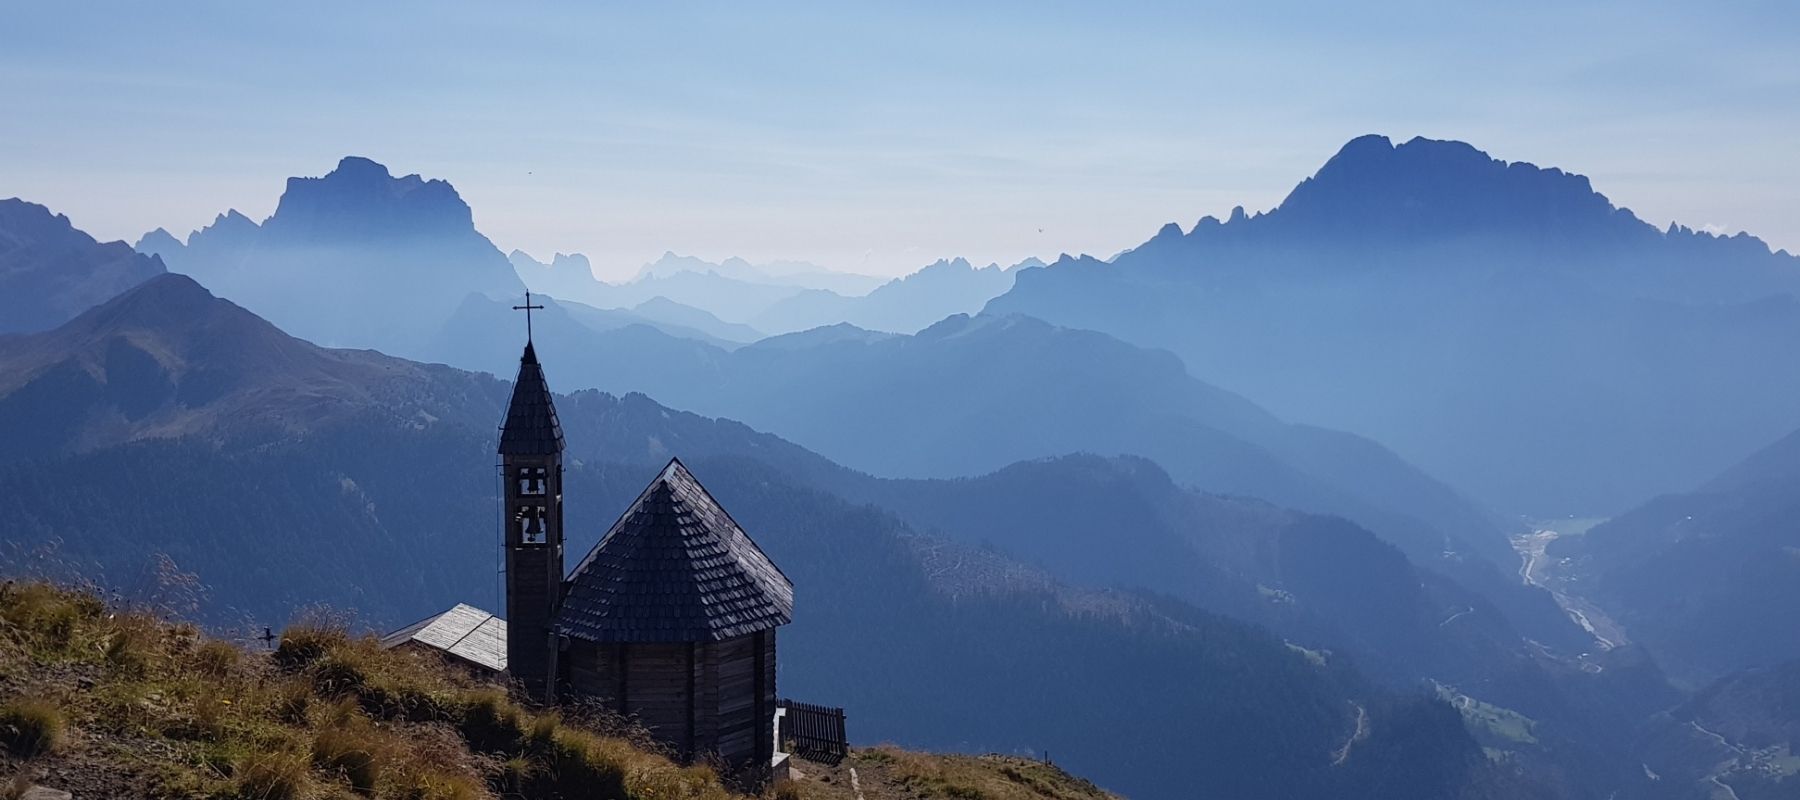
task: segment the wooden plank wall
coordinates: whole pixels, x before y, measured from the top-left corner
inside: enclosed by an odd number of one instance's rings
[[[742,765],[766,764],[773,754],[776,659],[774,630],[713,643],[636,644],[622,645],[573,641],[563,656],[565,679],[569,688],[643,724],[661,743],[688,759],[714,752],[728,763]]]

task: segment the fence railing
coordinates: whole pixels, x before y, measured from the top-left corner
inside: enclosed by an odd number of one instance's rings
[[[793,755],[807,760],[834,766],[842,761],[848,754],[844,709],[822,706],[784,699],[779,701],[779,707],[785,711],[781,718],[780,740],[789,744]]]

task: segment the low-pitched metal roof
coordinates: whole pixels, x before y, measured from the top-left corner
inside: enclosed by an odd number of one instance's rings
[[[678,460],[672,460],[641,494],[572,573],[556,625],[558,634],[598,642],[695,642],[720,641],[790,623],[794,599],[792,584]]]
[[[423,645],[484,668],[499,671],[506,670],[506,621],[493,614],[465,604],[458,604],[451,609],[424,619],[388,634],[379,640],[382,647],[391,648],[410,643]]]

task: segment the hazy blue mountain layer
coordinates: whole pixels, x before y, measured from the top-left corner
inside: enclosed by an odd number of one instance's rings
[[[1800,660],[1800,627],[1792,623],[1800,604],[1800,492],[1800,435],[1799,431],[1783,438],[1718,476],[1686,492],[1661,496],[1580,536],[1560,539],[1549,547],[1550,555],[1576,559],[1570,570],[1580,577],[1588,597],[1619,618],[1634,639],[1659,652],[1672,673],[1694,682],[1705,682],[1737,670]]]
[[[844,322],[865,329],[899,333],[914,333],[950,315],[976,313],[990,300],[1012,286],[1015,270],[994,264],[977,268],[963,258],[939,260],[912,274],[888,282],[861,296],[848,297],[832,292],[814,290],[795,295],[778,302],[751,321],[761,329],[774,333],[790,333]]]
[[[154,256],[141,255],[122,242],[101,244],[73,226],[66,216],[54,214],[42,206],[15,198],[0,200],[0,334],[49,330],[133,286],[165,271],[162,262]]]
[[[275,213],[259,225],[233,210],[179,244],[164,236],[147,236],[143,246],[160,254],[174,271],[187,274],[301,337],[321,344],[377,348],[390,353],[409,354],[450,316],[470,292],[510,298],[525,291],[506,256],[474,228],[471,211],[450,184],[413,175],[394,178],[384,166],[363,158],[347,157],[323,178],[290,178]]]
[[[1173,224],[1110,263],[1075,257],[1019,274],[1013,289],[987,306],[992,313],[1022,313],[1176,351],[1196,374],[1234,388],[1283,416],[1374,437],[1447,482],[1514,513],[1608,513],[1697,482],[1800,423],[1800,351],[1787,345],[1800,337],[1800,260],[1746,235],[1718,237],[1673,225],[1660,231],[1612,204],[1582,176],[1494,159],[1464,143],[1417,139],[1398,145],[1375,135],[1353,140],[1269,213],[1203,219],[1187,232]]]
[[[1017,461],[1076,452],[1143,455],[1168,468],[1177,480],[1209,491],[1250,495],[1302,510],[1340,514],[1367,526],[1424,565],[1487,575],[1499,582],[1494,565],[1515,560],[1501,528],[1466,500],[1373,442],[1337,432],[1286,423],[1232,393],[1193,378],[1170,353],[1134,347],[1102,334],[1061,328],[1023,317],[951,317],[911,337],[840,326],[771,338],[731,351],[664,335],[644,325],[596,333],[555,303],[538,317],[539,351],[558,363],[564,384],[621,393],[640,391],[674,407],[742,420],[858,469],[889,476],[940,477],[986,473]],[[424,353],[429,358],[504,375],[515,357],[504,344],[519,322],[504,303],[471,300]]]
[[[619,399],[589,391],[559,401],[574,457],[567,490],[573,551],[582,553],[664,457],[679,452],[800,586],[797,620],[783,636],[783,692],[856,708],[858,740],[895,739],[932,747],[1056,753],[1058,760],[1139,797],[1176,797],[1198,790],[1234,796],[1270,790],[1287,797],[1506,797],[1520,778],[1486,760],[1449,706],[1374,689],[1334,657],[1319,663],[1269,635],[1177,602],[1074,589],[990,555],[917,536],[886,511],[851,504],[794,481],[842,468],[741,425],[671,411],[641,397]],[[0,392],[0,420],[31,419],[62,435],[38,437],[0,469],[0,531],[14,563],[100,576],[124,593],[154,592],[142,567],[153,553],[167,553],[210,587],[212,606],[240,612],[221,622],[266,625],[316,601],[362,610],[373,620],[396,623],[460,601],[494,605],[493,439],[508,387],[489,377],[357,351],[325,350],[293,338],[181,276],[160,277],[51,333],[0,340],[0,374],[15,376]],[[1189,765],[1179,773],[1145,768],[1174,759]],[[51,394],[66,401],[54,406],[30,404]]]

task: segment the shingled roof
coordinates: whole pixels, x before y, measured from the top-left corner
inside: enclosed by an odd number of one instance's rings
[[[678,460],[672,460],[574,570],[555,628],[559,634],[590,641],[627,643],[720,641],[790,623],[793,604],[792,584]]]
[[[498,452],[503,455],[548,455],[560,453],[564,446],[563,435],[546,381],[532,344],[528,341],[521,358],[519,371],[514,386],[500,440]]]

